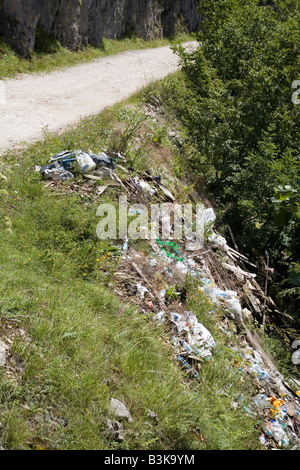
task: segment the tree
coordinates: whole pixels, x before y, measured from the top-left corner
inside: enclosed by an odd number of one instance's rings
[[[299,221],[296,197],[297,183],[300,176],[299,154],[300,118],[300,105],[295,105],[292,99],[294,80],[299,79],[300,21],[299,1],[262,2],[258,4],[256,0],[203,0],[200,4],[200,12],[205,18],[199,37],[199,47],[192,53],[178,47],[185,81],[185,99],[181,100],[180,113],[197,147],[197,155],[193,157],[192,169],[206,179],[208,189],[223,208],[231,206],[226,212],[226,219],[235,233],[241,247],[254,256],[260,257],[268,250],[273,264],[284,278],[284,282],[293,278],[290,274],[290,262],[299,263]]]

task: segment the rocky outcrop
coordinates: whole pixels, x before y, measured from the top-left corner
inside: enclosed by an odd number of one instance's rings
[[[7,42],[19,53],[25,56],[34,48],[35,40],[35,33],[40,14],[37,0],[14,0],[16,1],[8,0],[0,0],[0,34],[3,35]]]
[[[101,44],[102,38],[113,39],[120,38],[125,32],[126,23],[125,20],[124,13],[127,0],[92,0],[90,8],[89,27],[89,43],[94,46],[98,46]]]
[[[175,33],[178,28],[187,32],[198,31],[200,22],[200,16],[197,11],[198,0],[0,0],[0,33],[18,53],[24,56],[29,56],[35,45],[35,38],[37,27],[56,38],[65,47],[75,50],[89,44],[99,46],[103,38],[115,39],[131,33],[148,40],[159,38],[164,34],[171,35]]]
[[[164,30],[163,29],[164,35],[173,35],[177,32],[181,31],[186,32],[197,32],[200,28],[201,15],[196,11],[200,1],[194,0],[164,0],[164,8],[162,14],[162,22]]]

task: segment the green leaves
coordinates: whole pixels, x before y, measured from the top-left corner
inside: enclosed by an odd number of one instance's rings
[[[300,200],[299,189],[300,169],[299,161],[300,107],[292,102],[292,83],[299,78],[300,44],[300,2],[278,0],[275,8],[256,0],[203,0],[200,4],[200,11],[205,18],[199,38],[200,46],[190,54],[182,49],[178,50],[181,59],[186,88],[186,98],[180,99],[180,115],[187,126],[198,151],[188,168],[206,183],[206,187],[224,210],[227,222],[235,233],[238,245],[254,256],[262,256],[267,248],[276,268],[286,275],[286,259],[299,259],[300,230]]]
[[[288,225],[288,224],[294,215],[300,219],[300,188],[294,189],[289,184],[284,186],[280,186],[277,188],[275,188],[275,197],[271,198],[272,203],[280,209],[275,213],[275,223],[277,227],[282,227]]]

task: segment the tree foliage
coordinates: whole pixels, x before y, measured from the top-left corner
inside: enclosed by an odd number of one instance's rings
[[[292,100],[294,82],[300,79],[300,6],[298,1],[257,2],[253,0],[201,0],[199,9],[205,18],[199,38],[199,47],[192,53],[178,46],[185,82],[185,97],[179,106],[182,119],[187,126],[198,150],[190,163],[190,169],[205,179],[208,188],[225,211],[226,219],[236,235],[241,248],[259,259],[268,250],[273,265],[280,274],[276,289],[283,296],[282,289],[293,290],[292,295],[299,296],[299,285],[294,283],[295,276],[290,273],[299,271],[300,247],[299,189],[300,165],[299,139],[300,133],[300,106]],[[300,315],[299,308],[292,302],[292,313]]]

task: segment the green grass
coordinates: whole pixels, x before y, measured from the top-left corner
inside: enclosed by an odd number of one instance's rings
[[[218,345],[213,360],[204,364],[201,371],[201,383],[195,380],[190,381],[175,360],[173,349],[167,344],[165,327],[155,324],[150,316],[141,315],[131,306],[117,299],[112,290],[113,277],[120,253],[114,249],[118,242],[101,241],[96,236],[96,209],[99,202],[69,194],[61,195],[45,187],[33,167],[47,162],[51,154],[70,148],[90,148],[95,152],[114,147],[120,137],[131,164],[136,164],[141,155],[144,159],[143,169],[148,166],[149,152],[159,152],[167,145],[165,134],[157,128],[149,127],[160,139],[140,135],[147,121],[141,119],[142,110],[138,106],[141,95],[82,122],[78,127],[62,135],[45,134],[45,139],[18,153],[8,153],[2,157],[2,173],[9,179],[0,181],[0,277],[0,333],[5,321],[15,322],[24,329],[27,337],[17,336],[13,341],[14,374],[10,377],[3,373],[0,377],[0,444],[6,449],[83,449],[168,450],[257,449],[259,445],[255,421],[242,410],[232,410],[231,403],[241,394],[248,401],[249,384],[241,381],[240,373],[235,366],[226,340],[216,326],[216,318],[208,314],[210,308],[205,298],[196,297],[194,286],[187,283],[191,305],[201,321],[211,330]],[[118,443],[106,437],[107,419],[111,417],[108,405],[112,396],[125,402],[132,415],[133,423],[124,423],[124,443]],[[117,202],[118,189],[110,189],[102,195],[105,201]],[[158,423],[153,422],[148,416],[149,409],[158,415]],[[138,109],[131,110],[135,102]]]
[[[115,40],[103,39],[101,47],[96,48],[89,45],[81,50],[73,51],[67,49],[63,47],[55,40],[42,34],[37,34],[36,50],[31,53],[31,59],[25,59],[16,54],[4,41],[0,36],[0,79],[7,78],[11,78],[22,73],[27,73],[48,72],[77,64],[89,62],[95,59],[111,55],[130,50],[152,48],[160,47],[172,44],[176,42],[191,41],[192,37],[188,35],[180,35],[175,38],[167,38],[150,41],[144,41],[143,39],[134,37]]]

